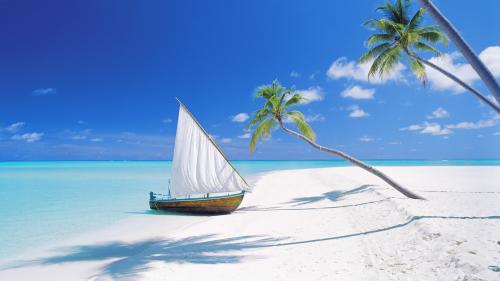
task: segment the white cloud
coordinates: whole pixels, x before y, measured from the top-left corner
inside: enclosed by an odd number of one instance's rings
[[[399,63],[392,72],[385,76],[382,80],[378,77],[374,77],[369,80],[367,75],[372,62],[370,61],[362,64],[355,61],[348,61],[345,57],[341,57],[333,62],[327,72],[327,76],[332,79],[339,79],[344,78],[373,83],[374,84],[380,84],[390,80],[399,81],[405,81],[405,77],[404,72],[406,68],[403,64]],[[439,57],[433,57],[428,60],[448,71],[470,85],[479,80],[479,77],[470,65],[464,61],[462,55],[458,52],[454,52],[449,54],[445,54]],[[459,85],[439,72],[430,67],[426,67],[429,83],[433,89],[442,91],[447,90],[457,93],[465,92],[465,90]],[[500,77],[500,46],[490,46],[482,51],[478,56],[485,64],[495,77]]]
[[[229,143],[233,140],[230,138],[223,138],[219,141],[222,143]]]
[[[363,63],[359,63],[355,61],[347,61],[347,58],[341,57],[333,62],[327,72],[327,76],[332,79],[337,79],[344,78],[367,82],[375,84],[381,84],[391,80],[398,81],[405,81],[404,77],[403,72],[406,68],[402,63],[397,63],[393,70],[387,74],[381,79],[377,75],[368,79],[368,74],[372,61],[370,61]]]
[[[37,89],[33,90],[32,95],[35,96],[43,96],[55,94],[58,91],[54,88],[39,88],[41,89]]]
[[[34,132],[32,133],[28,133],[20,135],[17,134],[12,136],[11,138],[14,140],[20,140],[24,141],[28,143],[32,143],[40,140],[44,134],[42,133],[38,133]]]
[[[447,128],[443,128],[440,124],[434,123],[426,123],[423,128],[420,132],[422,134],[430,134],[436,136],[444,135],[448,135],[452,133],[452,131],[451,130]]]
[[[374,141],[374,139],[368,136],[363,136],[358,139],[358,140],[362,142],[370,142]]]
[[[241,135],[237,137],[243,139],[247,139],[251,138],[251,134],[249,133],[245,133],[242,135]]]
[[[438,108],[432,112],[432,114],[427,116],[428,119],[437,119],[446,118],[450,116],[449,112],[444,109],[445,108],[440,107]]]
[[[493,133],[494,136],[500,136],[500,131]]]
[[[362,118],[370,116],[371,115],[363,110],[363,109],[356,105],[350,107],[347,109],[351,110],[349,117],[354,118]]]
[[[498,106],[500,106],[500,105],[499,103],[493,95],[487,95],[486,98],[490,100],[492,103]]]
[[[439,57],[434,57],[428,60],[453,74],[468,84],[471,85],[480,79],[472,67],[468,63],[458,61],[463,59],[462,55],[458,52],[454,52],[450,54],[445,54]],[[461,93],[466,91],[465,89],[439,72],[430,67],[426,67],[430,84],[435,90],[450,90],[456,93]],[[485,64],[495,77],[500,77],[500,46],[491,46],[482,51],[479,55],[479,57]]]
[[[5,130],[11,133],[14,133],[18,131],[23,127],[24,127],[25,123],[26,122],[16,122],[6,127]]]
[[[400,145],[403,143],[399,141],[392,141],[394,142],[390,142],[389,144],[394,145]]]
[[[301,76],[301,74],[295,71],[293,71],[290,73],[290,77],[292,77],[296,78]]]
[[[492,73],[495,77],[500,77],[500,46],[491,46],[482,51],[479,55],[480,58]]]
[[[310,88],[303,90],[298,90],[297,93],[299,93],[305,100],[300,103],[302,104],[308,104],[312,102],[324,100],[324,95],[323,91],[321,87],[310,87]]]
[[[78,120],[77,122],[79,125],[83,125],[87,123],[86,122],[82,120]]]
[[[478,79],[477,75],[470,65],[463,63],[457,62],[457,59],[462,58],[459,52],[454,52],[450,54],[444,54],[439,57],[432,57],[429,61],[433,63],[456,76],[468,84],[473,84],[471,83]],[[426,67],[428,79],[432,88],[438,90],[450,90],[456,93],[464,92],[465,91],[462,87],[452,80],[431,67]]]
[[[411,125],[407,127],[401,128],[399,129],[402,131],[417,131],[422,129],[423,127],[424,126],[417,124],[413,124],[415,125]]]
[[[71,139],[74,140],[83,140],[87,139],[87,136],[81,135],[74,135],[76,136],[72,136]]]
[[[500,121],[500,117],[496,115],[489,119],[485,119],[474,122],[462,122],[454,124],[441,125],[441,124],[433,122],[434,123],[424,122],[421,124],[416,124],[408,126],[409,127],[400,128],[401,131],[418,131],[423,134],[440,135],[448,135],[453,133],[453,130],[469,130],[487,128],[496,126]]]
[[[478,129],[496,126],[500,119],[500,117],[493,117],[493,118],[481,120],[474,122],[461,122],[456,124],[452,124],[446,125],[446,128],[453,129]]]
[[[421,124],[416,124],[408,126],[409,127],[400,128],[401,131],[419,131],[419,133],[424,134],[428,134],[436,136],[444,135],[448,135],[454,133],[449,128],[445,128],[440,125],[441,124],[435,123],[424,122]]]
[[[340,95],[345,98],[350,98],[359,100],[362,99],[374,99],[375,89],[366,89],[359,86],[353,86],[343,90]]]
[[[243,112],[244,113],[239,113],[236,115],[232,117],[232,121],[235,122],[244,122],[249,119],[249,115],[248,114]]]
[[[174,121],[170,118],[166,118],[168,119],[163,119],[162,122],[164,123],[168,123],[166,124],[171,123]]]
[[[319,114],[315,114],[313,115],[308,115],[304,116],[305,121],[308,122],[324,121],[326,119],[323,115]]]
[[[70,130],[64,130],[62,133],[62,135],[65,139],[66,138],[73,140],[85,140],[90,138],[92,130],[90,129],[86,129],[84,130],[80,130],[76,131]]]
[[[90,140],[90,141],[95,142],[102,142],[105,140],[101,138],[93,138],[91,139]]]

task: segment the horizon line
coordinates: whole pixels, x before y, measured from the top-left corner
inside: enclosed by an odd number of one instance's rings
[[[76,159],[72,160],[4,160],[0,160],[0,163],[17,162],[171,162],[172,159],[157,160],[153,159],[141,159],[139,160],[135,159],[131,160],[119,159],[95,159],[79,160]],[[375,159],[371,158],[363,158],[360,160],[367,161],[500,161],[500,158],[455,158],[445,159],[405,158],[384,158],[386,159],[379,158]],[[327,161],[348,162],[347,160],[339,159],[237,159],[229,161],[323,161]]]

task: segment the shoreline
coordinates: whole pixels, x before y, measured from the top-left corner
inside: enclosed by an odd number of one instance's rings
[[[371,159],[362,158],[361,161],[368,162],[400,162],[404,161],[427,162],[472,162],[470,163],[479,162],[494,162],[496,166],[500,161],[498,158],[488,158],[468,159],[464,158],[450,159],[431,159],[409,158],[405,158]],[[144,162],[146,163],[151,162],[155,163],[158,162],[171,162],[173,159],[153,160],[102,160],[98,159],[92,160],[59,160],[4,160],[0,161],[0,164],[17,163],[48,163],[52,162],[59,163],[63,162],[70,163],[76,163],[83,162],[81,163],[94,162],[115,162],[119,163],[126,162],[133,162],[131,163]],[[346,160],[340,159],[256,159],[245,160],[243,159],[232,159],[231,162],[341,162],[350,163]]]
[[[404,277],[403,271],[418,280],[454,280],[458,278],[484,278],[495,281],[496,272],[488,266],[500,266],[500,245],[495,245],[495,229],[500,229],[500,193],[500,166],[423,166],[419,167],[379,167],[396,180],[414,191],[423,193],[429,200],[425,201],[407,199],[364,171],[353,167],[339,167],[270,171],[251,176],[256,186],[236,212],[226,216],[171,216],[177,219],[167,220],[161,215],[144,215],[64,242],[55,249],[32,257],[30,262],[18,267],[0,271],[0,280],[23,280],[22,277],[36,276],[49,280],[161,280],[162,276],[184,280],[204,276],[208,280],[236,278],[243,280],[259,278],[263,280],[292,279],[302,280],[307,277],[319,280],[367,280],[391,278],[398,280]]]
[[[200,221],[208,220],[213,216],[195,215],[176,213],[172,213],[150,209],[147,205],[147,200],[145,199],[144,212],[132,212],[136,216],[130,217],[122,218],[114,222],[110,225],[97,229],[85,232],[78,235],[73,235],[68,238],[58,242],[47,245],[41,245],[28,249],[16,254],[0,258],[0,272],[6,267],[14,261],[18,261],[27,260],[29,256],[43,256],[55,249],[84,242],[106,240],[106,237],[111,237],[117,234],[119,229],[126,230],[132,230],[138,226],[145,226],[156,223],[160,220],[163,225],[165,222],[164,218],[169,217],[173,218],[172,224],[164,226],[168,233],[176,232],[176,229],[169,229],[169,227],[184,227]],[[273,173],[275,171],[268,171],[249,175],[245,177],[249,182],[253,184],[261,178],[269,173]],[[136,239],[141,236],[148,236],[146,235],[137,235],[137,232],[132,232],[132,235],[124,236],[125,240]]]

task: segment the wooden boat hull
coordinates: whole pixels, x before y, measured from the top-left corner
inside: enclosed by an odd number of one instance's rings
[[[229,214],[238,208],[242,201],[245,193],[240,193],[238,194],[223,196],[219,196],[204,198],[182,199],[150,199],[149,204],[151,209],[191,213],[204,214]]]

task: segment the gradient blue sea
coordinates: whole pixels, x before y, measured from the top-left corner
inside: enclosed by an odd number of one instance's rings
[[[170,175],[171,161],[100,161],[66,162],[54,161],[56,162],[0,162],[0,259],[4,259],[32,248],[40,247],[87,232],[101,228],[148,210],[148,191],[165,192]],[[349,165],[343,161],[233,161],[235,165],[242,174],[246,176],[258,173],[276,170],[344,166]],[[382,161],[367,161],[373,165],[386,166],[424,166],[441,165],[462,166],[466,165],[481,166],[500,165],[500,160],[461,160],[439,161],[404,160],[386,160]]]

